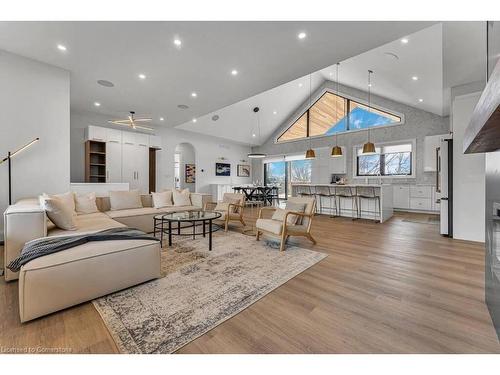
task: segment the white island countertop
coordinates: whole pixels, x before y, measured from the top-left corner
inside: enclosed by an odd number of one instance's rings
[[[378,203],[375,199],[355,198],[357,204],[361,204],[361,219],[368,219],[377,220],[382,223],[392,217],[393,213],[393,186],[390,184],[332,184],[310,183],[292,183],[292,195],[296,196],[296,192],[294,188],[301,186],[317,187],[349,187],[354,188],[371,187],[376,189],[376,193],[380,198],[380,213],[378,207]],[[356,217],[357,215],[353,206],[353,202],[351,198],[339,197],[335,197],[339,209],[337,213],[339,216],[352,217]],[[322,197],[316,196],[316,199],[322,199],[322,207],[329,207],[332,202],[329,197]]]

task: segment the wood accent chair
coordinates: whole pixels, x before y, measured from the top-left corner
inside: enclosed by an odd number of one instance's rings
[[[224,221],[224,226],[226,233],[228,229],[228,225],[230,221],[239,221],[243,226],[247,226],[246,225],[243,219],[243,210],[245,206],[245,195],[240,193],[224,193],[222,202],[206,202],[204,209],[219,212],[222,214],[220,220]]]
[[[282,221],[275,220],[271,218],[264,218],[262,214],[266,211],[276,211],[278,207],[263,207],[260,209],[258,218],[256,224],[256,240],[259,240],[261,234],[268,234],[281,239],[280,247],[280,251],[284,251],[286,242],[290,236],[303,236],[309,239],[315,245],[316,241],[310,233],[312,222],[314,216],[316,205],[316,199],[313,197],[290,197],[287,202],[301,204],[305,204],[305,208],[304,212],[296,212],[290,211],[286,212]],[[288,219],[289,215],[297,215],[299,218],[296,224],[289,224]]]

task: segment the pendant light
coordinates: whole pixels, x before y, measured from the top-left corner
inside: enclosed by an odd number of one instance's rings
[[[362,154],[365,155],[369,155],[376,154],[376,150],[375,146],[370,140],[370,128],[368,128],[368,139],[366,143],[363,146]],[[373,74],[373,70],[368,70],[368,107],[370,113],[371,111],[371,74]]]
[[[310,74],[309,85],[309,103],[307,119],[308,130],[308,134],[307,135],[309,139],[309,148],[306,152],[305,157],[305,159],[315,159],[316,155],[315,156],[315,152],[312,148],[312,143],[311,138],[309,132],[309,111],[312,105],[311,99],[312,95],[312,74]]]
[[[254,107],[253,110],[254,113],[256,113],[257,119],[258,142],[260,143],[261,134],[260,133],[260,117],[258,113],[260,109],[258,108],[260,107]],[[247,154],[247,157],[256,159],[259,158],[265,158],[267,155],[264,153],[254,152],[252,152]]]
[[[338,134],[336,134],[335,137],[335,145],[332,149],[331,153],[331,157],[339,157],[343,156],[342,152],[342,148],[338,146]],[[335,103],[336,110],[336,114],[338,114],[338,108],[339,88],[339,64],[341,63],[337,63],[336,66],[336,105]]]

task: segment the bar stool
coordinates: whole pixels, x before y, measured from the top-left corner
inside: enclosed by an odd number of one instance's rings
[[[318,203],[318,210],[319,214],[322,214],[322,211],[325,209],[330,211],[330,217],[335,217],[337,213],[337,207],[335,195],[335,191],[331,191],[330,186],[316,186],[315,193],[316,199]],[[329,207],[323,207],[322,198],[328,199],[330,203]],[[332,213],[335,212],[335,215]]]
[[[377,195],[375,187],[371,186],[358,186],[357,189],[356,194],[358,201],[358,218],[362,218],[362,212],[373,213],[376,215],[374,219],[377,222],[381,221],[379,217],[377,220],[377,216],[380,216],[381,211],[380,202],[380,197],[381,196]],[[363,211],[362,206],[362,200],[375,201],[375,211],[367,210]]]
[[[311,197],[316,199],[316,196],[315,191],[313,186],[307,185],[298,185],[297,195],[301,197]],[[316,203],[315,213],[319,212],[318,211],[318,206]]]
[[[358,220],[358,203],[356,193],[356,188],[347,186],[335,186],[335,194],[338,198],[338,211],[340,216],[342,211],[341,200],[344,199],[349,199],[351,202],[351,212],[352,220]],[[353,215],[356,211],[356,216]]]

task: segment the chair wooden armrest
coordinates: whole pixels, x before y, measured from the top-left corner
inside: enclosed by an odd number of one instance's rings
[[[262,218],[262,214],[264,210],[269,211],[276,211],[277,208],[275,207],[261,207],[259,211],[258,218],[259,219],[260,219]]]
[[[206,202],[204,209],[205,210],[212,210],[216,207],[217,203],[215,202]]]
[[[241,216],[243,212],[244,206],[239,204],[231,203],[228,206],[228,215],[231,211],[231,207],[235,207],[234,213],[238,213]]]
[[[296,215],[304,218],[305,217],[310,218],[309,225],[310,228],[310,224],[314,215],[315,214],[308,214],[301,212],[288,211],[285,215],[284,219],[283,220],[283,226],[285,227],[289,225],[287,222],[288,216],[291,215]]]

